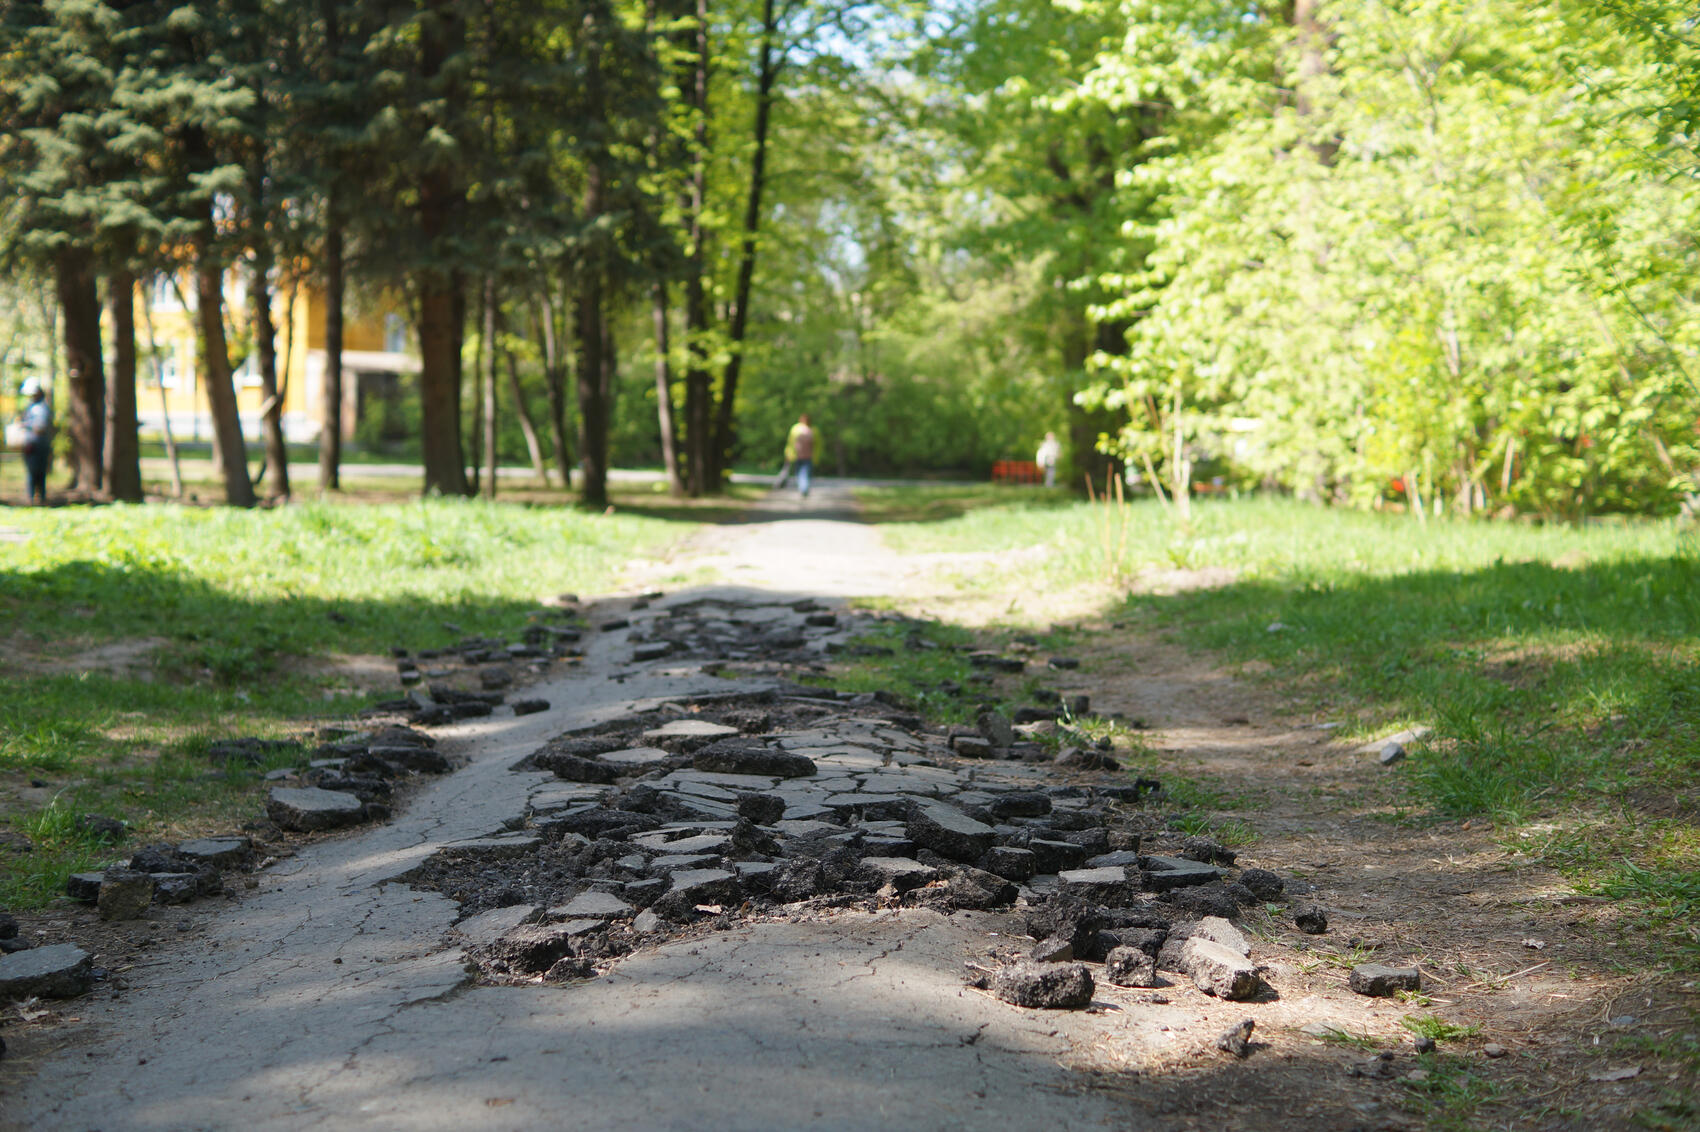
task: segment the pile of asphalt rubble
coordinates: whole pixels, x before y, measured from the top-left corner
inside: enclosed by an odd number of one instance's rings
[[[1234,919],[1250,906],[1281,906],[1304,932],[1327,932],[1326,914],[1271,870],[1236,867],[1235,853],[1216,842],[1168,830],[1165,816],[1139,804],[1161,786],[1151,780],[1079,774],[1081,747],[1038,742],[1060,725],[1048,718],[1020,724],[994,711],[981,712],[978,727],[932,729],[876,694],[842,695],[829,689],[789,685],[767,693],[680,701],[554,739],[514,766],[514,772],[553,774],[532,790],[527,811],[509,830],[437,853],[406,878],[411,885],[443,892],[462,905],[459,931],[484,981],[504,983],[584,979],[640,947],[746,922],[851,909],[1006,910],[1020,915],[1033,944],[992,968],[970,967],[968,982],[1020,1007],[1087,1008],[1099,979],[1123,987],[1161,988],[1178,975],[1209,995],[1240,1002],[1274,995]],[[1352,981],[1362,993],[1387,994],[1414,986],[1415,972],[1365,968]],[[1222,1037],[1222,1048],[1244,1055],[1251,1029],[1243,1024]]]
[[[1275,996],[1235,920],[1249,907],[1278,911],[1312,935],[1328,931],[1326,912],[1305,897],[1310,887],[1263,868],[1239,868],[1230,848],[1169,829],[1158,782],[1121,773],[1105,742],[1092,743],[1068,724],[1090,709],[1086,696],[1041,692],[1041,703],[1007,716],[984,705],[974,726],[929,727],[889,693],[847,694],[781,679],[766,690],[669,702],[551,740],[511,769],[534,779],[525,811],[508,828],[442,849],[402,879],[449,896],[462,907],[456,931],[484,982],[559,982],[592,977],[637,948],[759,920],[901,907],[1001,911],[1017,917],[1032,945],[992,949],[992,966],[969,965],[967,982],[1021,1008],[1088,1008],[1098,983],[1160,989],[1179,977],[1218,999],[1253,1002]],[[470,638],[440,653],[396,651],[397,677],[412,693],[374,708],[368,730],[327,729],[304,767],[275,771],[261,833],[312,832],[383,819],[406,784],[457,766],[421,728],[490,713],[503,704],[517,667],[577,661],[583,621],[531,625],[520,645]],[[653,595],[633,603],[634,617],[603,621],[597,631],[626,630],[634,664],[667,658],[766,664],[768,674],[820,670],[824,652],[887,652],[884,646],[845,643],[842,617],[810,602],[738,604],[706,599],[637,615]],[[146,847],[117,867],[71,878],[68,892],[113,920],[226,890],[225,871],[264,868],[269,848],[244,835]],[[1,915],[0,956],[0,998],[81,994],[100,973],[72,943],[21,952],[15,922]],[[1371,996],[1420,989],[1417,970],[1366,964],[1351,972],[1351,989]],[[269,741],[241,739],[214,746],[214,759],[255,765],[279,753]],[[1020,657],[970,653],[974,684],[1025,669]],[[1251,1048],[1249,1019],[1220,1036],[1219,1047],[1241,1057]],[[516,715],[548,708],[542,700],[510,703]],[[917,632],[900,648],[940,648]]]

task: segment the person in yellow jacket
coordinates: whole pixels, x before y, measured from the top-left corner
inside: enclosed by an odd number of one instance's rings
[[[811,426],[809,414],[803,413],[789,431],[786,441],[784,453],[785,464],[774,485],[775,489],[782,488],[792,473],[796,472],[800,496],[805,498],[809,495],[812,478],[812,465],[815,452],[819,444],[819,433]]]

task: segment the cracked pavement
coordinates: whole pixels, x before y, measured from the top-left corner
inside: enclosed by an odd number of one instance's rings
[[[1067,1129],[1130,1127],[1131,1111],[1066,1067],[1127,1023],[1116,1013],[1021,1012],[963,986],[963,962],[983,953],[993,918],[910,909],[752,924],[635,953],[601,978],[565,986],[472,986],[453,900],[392,881],[447,844],[497,832],[526,811],[527,795],[554,776],[508,768],[561,731],[628,714],[639,702],[761,685],[720,679],[675,662],[636,668],[623,662],[623,632],[590,636],[584,666],[528,690],[553,705],[542,715],[483,719],[437,730],[442,744],[471,760],[466,768],[429,785],[383,827],[317,842],[260,874],[261,888],[231,908],[196,912],[198,936],[128,971],[123,994],[98,993],[79,1005],[85,1036],[45,1062],[13,1093],[0,1125],[7,1128],[192,1129],[412,1129],[515,1128],[776,1129],[971,1128],[988,1122]],[[828,487],[819,508],[787,520],[716,531],[716,549],[730,561],[761,564],[736,580],[793,595],[842,594],[899,572],[869,530],[840,518]],[[822,576],[822,547],[835,547],[831,569]]]

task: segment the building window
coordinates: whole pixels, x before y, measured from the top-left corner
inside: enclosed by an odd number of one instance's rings
[[[154,360],[154,373],[156,385],[168,389],[178,389],[180,384],[180,373],[177,359],[173,351],[167,350]]]
[[[262,385],[259,369],[257,352],[251,352],[247,357],[232,373],[237,388],[258,388]]]
[[[187,309],[179,297],[178,289],[174,284],[173,278],[168,274],[162,273],[152,277],[148,286],[148,303],[153,311],[179,311]],[[191,301],[186,292],[183,297],[184,301]]]
[[[405,353],[407,349],[408,335],[407,321],[399,314],[391,313],[385,316],[384,347],[387,352],[396,353]]]

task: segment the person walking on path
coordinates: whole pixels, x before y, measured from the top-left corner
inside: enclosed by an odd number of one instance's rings
[[[1054,432],[1048,431],[1037,451],[1035,461],[1044,474],[1044,483],[1047,488],[1055,487],[1056,469],[1061,453],[1061,446]]]
[[[800,496],[807,499],[811,488],[813,456],[819,440],[819,433],[811,427],[809,414],[803,412],[788,433],[785,450],[786,467],[782,472],[776,487],[782,486],[792,470],[796,471]]]
[[[53,433],[52,412],[41,383],[32,376],[23,382],[19,392],[30,400],[29,405],[24,409],[19,418],[24,433],[22,449],[26,472],[26,498],[28,502],[46,506],[46,482],[51,463],[51,453]]]

